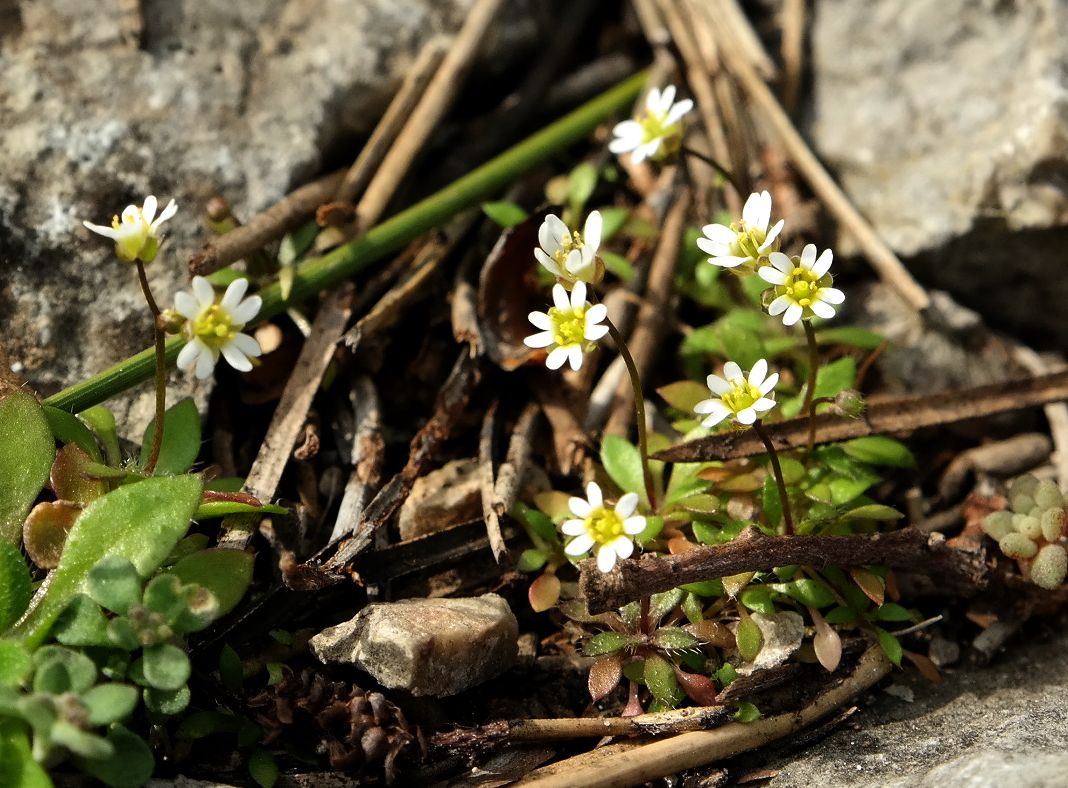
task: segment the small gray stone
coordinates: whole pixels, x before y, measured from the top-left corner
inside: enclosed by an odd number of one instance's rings
[[[442,467],[417,479],[410,494],[401,507],[398,519],[399,534],[402,540],[407,540],[439,531],[462,523],[480,519],[482,514],[480,481],[478,475],[478,462],[474,459],[460,459],[451,461]]]
[[[362,668],[388,689],[405,689],[415,695],[443,697],[459,693],[498,675],[516,663],[517,655],[518,622],[505,600],[495,593],[473,598],[417,599],[369,605],[349,621],[325,630],[312,638],[311,645],[318,658],[325,663],[350,663]]]

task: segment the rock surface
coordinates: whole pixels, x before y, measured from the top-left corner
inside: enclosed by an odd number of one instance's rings
[[[1068,280],[1062,274],[1063,228],[1068,221],[1068,7],[1059,0],[911,0],[907,4],[885,0],[823,0],[815,5],[811,31],[813,96],[808,129],[818,153],[832,167],[855,202],[897,252],[910,258],[920,279],[948,291],[966,305],[978,309],[997,324],[1051,344],[1068,339],[1068,323],[1060,319],[1060,306],[1068,296]]]
[[[402,505],[398,517],[398,526],[401,540],[407,540],[433,533],[465,522],[480,519],[482,515],[481,492],[478,461],[474,459],[462,459],[449,462],[442,467],[418,478],[413,485],[411,492]]]
[[[897,675],[895,683],[913,689],[914,703],[880,691],[875,702],[866,705],[843,726],[810,749],[763,764],[779,772],[768,784],[771,788],[872,788],[876,786],[942,788],[1054,788],[1068,784],[1068,755],[1064,748],[1068,719],[1068,632],[1063,621],[1027,626],[1028,634],[1010,642],[1007,650],[988,668],[969,666],[948,669],[944,684],[933,686],[912,671]]]
[[[493,593],[474,598],[416,599],[369,605],[349,621],[323,631],[310,640],[313,651],[322,662],[352,663],[369,673],[386,688],[407,690],[415,695],[443,697],[457,694],[498,675],[512,666],[517,660],[518,622],[505,600]]]
[[[198,215],[209,196],[224,194],[241,217],[261,209],[322,169],[326,152],[351,160],[358,138],[370,130],[420,46],[435,34],[457,30],[470,0],[299,0],[205,0],[196,3],[56,0],[0,0],[0,263],[0,327],[12,364],[36,389],[48,394],[101,370],[151,344],[151,325],[132,270],[114,260],[110,244],[80,227],[82,218],[101,223],[148,193],[179,202],[179,214],[167,225],[169,240],[148,271],[159,301],[169,303],[185,277],[185,257],[207,238]],[[496,25],[485,51],[522,53],[515,40],[532,35],[524,4],[508,5],[509,24]],[[144,388],[127,432],[136,437],[151,414],[151,393]],[[191,384],[174,377],[175,395],[187,393]]]

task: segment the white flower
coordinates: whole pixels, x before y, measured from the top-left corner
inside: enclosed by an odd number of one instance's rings
[[[597,272],[596,259],[602,233],[603,220],[599,211],[593,211],[588,216],[582,233],[570,230],[558,216],[549,213],[539,228],[539,248],[534,249],[536,260],[568,288],[577,281],[591,283],[595,281]]]
[[[605,507],[601,490],[596,483],[592,482],[587,485],[587,500],[576,497],[569,498],[569,509],[576,518],[565,521],[561,526],[562,534],[575,537],[565,546],[565,554],[572,556],[582,555],[596,546],[596,556],[598,568],[601,572],[610,572],[618,558],[626,559],[632,554],[634,546],[633,538],[646,529],[646,517],[634,514],[640,497],[632,492],[623,495],[612,510]]]
[[[541,331],[524,339],[526,345],[533,348],[551,348],[545,363],[549,369],[557,369],[567,360],[573,370],[580,370],[584,353],[592,349],[594,343],[608,333],[608,327],[601,322],[607,318],[607,309],[603,304],[591,305],[585,300],[586,288],[584,282],[576,282],[569,298],[564,286],[557,284],[553,287],[554,306],[549,309],[548,313],[532,312],[527,316],[530,322]]]
[[[759,268],[758,275],[773,286],[776,297],[767,307],[770,315],[775,316],[783,314],[783,325],[792,326],[800,319],[809,319],[814,316],[829,319],[836,315],[835,305],[840,305],[845,300],[842,291],[832,287],[832,278],[829,272],[833,257],[832,251],[827,249],[817,258],[815,245],[807,244],[800,255],[792,258],[778,251],[769,255],[770,265]]]
[[[676,88],[671,84],[662,91],[653,86],[647,93],[645,111],[636,119],[627,120],[616,125],[613,130],[614,138],[609,145],[609,150],[617,155],[631,152],[633,164],[640,164],[644,159],[660,160],[676,152],[681,144],[682,132],[681,118],[693,108],[693,101],[688,98],[675,103]]]
[[[130,204],[122,213],[121,218],[114,216],[110,227],[93,224],[83,220],[83,225],[91,231],[114,240],[116,254],[123,262],[132,262],[138,260],[147,263],[156,258],[160,244],[159,227],[176,213],[177,209],[175,201],[171,200],[158,217],[155,216],[157,208],[157,199],[150,194],[145,200],[142,208]]]
[[[776,405],[775,400],[768,396],[778,382],[779,374],[767,375],[768,367],[766,360],[760,359],[754,365],[747,378],[743,376],[742,370],[737,363],[730,361],[724,365],[724,377],[710,374],[705,381],[714,397],[697,403],[694,408],[696,413],[708,415],[702,422],[703,427],[713,427],[731,415],[738,422],[745,425],[753,424],[761,413],[771,410]]]
[[[241,372],[253,369],[250,358],[261,356],[261,349],[254,338],[241,332],[242,328],[256,316],[262,305],[261,296],[254,295],[242,300],[248,286],[248,279],[240,278],[230,283],[221,299],[216,303],[214,288],[206,278],[197,276],[192,279],[192,293],[178,292],[175,298],[175,310],[187,320],[182,332],[188,341],[178,356],[177,366],[184,371],[194,371],[197,378],[205,379],[211,376],[215,364],[221,354],[230,365]]]
[[[752,193],[743,207],[742,220],[729,225],[710,224],[703,227],[704,238],[697,239],[697,246],[710,256],[709,262],[715,265],[732,269],[740,266],[752,273],[761,257],[778,248],[779,235],[784,225],[784,219],[770,227],[772,202],[769,192]]]

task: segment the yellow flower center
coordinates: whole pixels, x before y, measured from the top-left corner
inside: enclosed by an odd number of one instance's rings
[[[746,379],[739,377],[727,381],[733,388],[721,397],[722,402],[736,414],[750,407],[763,396],[758,388],[749,383]]]
[[[612,542],[624,533],[624,524],[622,518],[613,511],[600,507],[593,510],[584,520],[584,525],[588,534],[597,543],[603,545]]]
[[[785,284],[776,288],[777,295],[786,295],[793,301],[803,307],[809,307],[814,300],[818,300],[819,291],[824,287],[828,287],[831,283],[829,274],[825,274],[822,278],[816,276],[814,272],[809,269],[799,266],[795,266],[792,272],[788,275]]]
[[[681,120],[669,125],[666,122],[668,113],[656,112],[647,110],[638,120],[643,132],[642,145],[657,139],[662,139],[661,147],[652,158],[656,160],[664,159],[676,152],[681,144],[682,130]]]
[[[558,346],[567,346],[585,343],[585,308],[561,310],[552,306],[548,311],[552,326],[553,341]]]
[[[230,314],[218,304],[214,304],[201,312],[201,313],[192,323],[192,333],[212,349],[217,350],[228,344],[239,331],[242,326],[235,325]]]
[[[582,249],[584,246],[584,242],[580,232],[576,230],[569,234],[565,234],[560,240],[561,247],[553,254],[553,258],[559,268],[563,271],[566,259],[570,252],[575,249]]]
[[[149,222],[145,219],[142,209],[136,207],[136,214],[125,214],[121,217],[113,215],[112,228],[121,232],[116,239],[116,254],[122,261],[129,262],[139,259],[146,263],[151,262],[156,257],[159,247],[159,240],[155,236]]]
[[[737,234],[732,251],[738,256],[757,260],[771,249],[760,252],[760,248],[766,239],[766,228],[748,227],[744,221],[732,223],[730,228]]]

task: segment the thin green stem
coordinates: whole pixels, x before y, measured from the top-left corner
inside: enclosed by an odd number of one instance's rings
[[[136,265],[140,286],[153,317],[155,372],[155,427],[150,453],[143,470],[152,475],[156,467],[162,446],[166,406],[166,391],[167,363],[164,331],[161,322],[161,314],[150,288],[143,262],[138,259]]]
[[[776,449],[759,419],[753,423],[753,428],[763,443],[769,456],[775,478],[777,483],[787,535],[793,535],[795,531],[791,508],[784,478]]]
[[[808,451],[812,452],[815,442],[815,419],[816,411],[814,396],[817,378],[819,359],[818,347],[815,332],[809,320],[801,320],[806,336],[809,354],[808,378],[802,412],[809,416],[809,428]]]
[[[515,178],[555,155],[562,149],[582,139],[611,114],[630,105],[643,87],[648,74],[644,71],[631,77],[429,197],[371,229],[365,234],[319,259],[302,264],[295,275],[289,300],[283,299],[277,282],[262,289],[263,306],[257,320],[268,320],[292,305],[359,273],[377,261],[402,248],[419,235],[443,223],[456,214],[497,193]],[[148,349],[123,361],[83,382],[67,388],[46,400],[47,404],[74,412],[84,410],[150,378],[153,374],[154,350]],[[174,362],[184,343],[178,336],[165,341],[165,360],[169,364]]]
[[[632,388],[638,436],[638,446],[641,460],[643,477],[650,512],[657,512],[657,502],[655,486],[649,462],[648,442],[643,390],[639,372],[627,345],[622,335],[612,321],[606,317],[605,323],[613,340],[617,346],[627,368]]]

